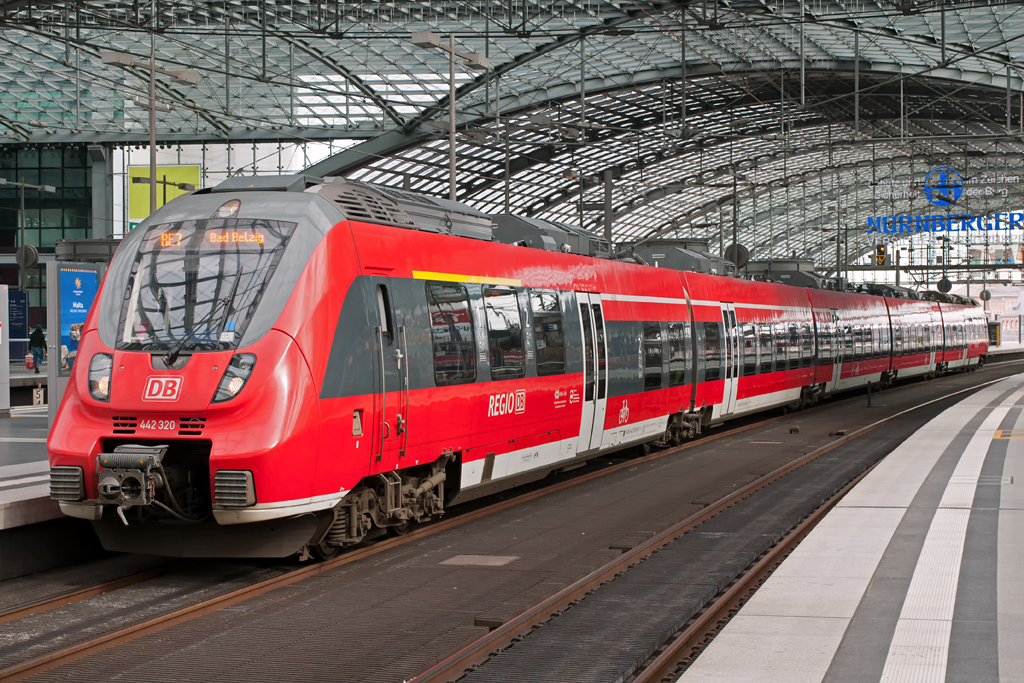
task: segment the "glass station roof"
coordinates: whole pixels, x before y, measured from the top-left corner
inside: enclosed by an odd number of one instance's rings
[[[151,49],[162,71],[190,71],[199,77],[195,84],[157,75],[158,143],[349,139],[357,143],[308,170],[448,196],[448,55],[412,44],[413,31],[455,36],[457,51],[489,56],[491,68],[475,72],[456,59],[457,197],[485,211],[525,213],[604,230],[605,177],[611,175],[612,232],[616,243],[671,236],[706,239],[714,252],[738,239],[756,258],[810,257],[822,268],[836,267],[836,236],[850,241],[840,249],[840,261],[853,262],[871,246],[864,225],[867,215],[938,213],[919,193],[885,191],[889,180],[920,182],[933,166],[952,165],[966,178],[994,175],[1015,176],[1024,147],[1022,140],[1024,5],[989,2],[863,2],[714,0],[673,3],[641,0],[531,3],[516,0],[366,3],[319,0],[237,0],[181,2],[9,0],[0,7],[0,145],[139,144],[148,140],[148,68]],[[1021,183],[1007,183],[995,195],[966,198],[956,210],[1001,211],[1022,207]],[[103,52],[130,54],[136,66],[103,64]]]

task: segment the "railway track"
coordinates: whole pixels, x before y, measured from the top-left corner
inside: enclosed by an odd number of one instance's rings
[[[355,548],[336,558],[307,566],[283,574],[103,635],[99,637],[0,670],[0,682],[17,681],[62,665],[83,657],[235,604],[336,568],[365,559],[419,539],[448,531],[459,526],[549,494],[557,492],[638,464],[663,458],[709,442],[730,436],[781,420],[785,416],[776,416],[708,434],[679,446],[609,465],[522,493],[505,500],[465,512],[460,512],[436,523],[414,529],[404,535],[376,541],[369,545]],[[160,568],[22,605],[0,613],[1,624],[85,600],[158,577],[173,570],[167,568]]]
[[[720,439],[782,420],[783,416],[762,419],[727,430],[719,430],[677,447],[602,467],[532,490],[528,490],[511,498],[463,512],[434,524],[416,529],[402,536],[379,541],[370,545],[352,550],[335,559],[300,568],[153,618],[0,670],[0,681],[19,680],[202,615],[233,605],[270,591],[372,556],[425,537],[440,533],[520,504],[642,463],[666,457]],[[498,628],[483,640],[496,642],[520,625],[535,623],[554,606],[557,611],[618,573],[681,533],[684,526],[692,528],[744,496],[815,457],[902,415],[939,400],[980,388],[983,384],[924,403],[836,440],[815,452],[767,475],[639,546],[590,576],[562,591],[540,605]],[[94,597],[157,577],[175,570],[169,565],[114,581],[55,596],[0,613],[0,624]],[[808,410],[804,414],[861,399],[861,395],[832,401]],[[421,680],[446,680],[442,678],[424,678]]]
[[[753,493],[812,461],[895,420],[937,403],[968,394],[1002,380],[1000,378],[929,400],[879,420],[843,436],[769,473],[658,534],[503,624],[475,642],[455,653],[415,678],[412,683],[444,683],[457,680],[467,673],[485,664],[491,657],[527,637],[533,631],[653,554]],[[800,524],[791,530],[759,560],[739,576],[725,592],[718,596],[649,664],[633,680],[647,683],[671,679],[680,665],[686,662],[756,588],[782,561],[825,515],[872,468],[868,468],[848,483]]]

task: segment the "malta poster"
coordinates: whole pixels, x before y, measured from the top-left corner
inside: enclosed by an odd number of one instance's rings
[[[60,269],[60,363],[59,370],[62,375],[69,374],[74,364],[84,323],[95,298],[98,287],[98,272],[90,270],[69,269]]]
[[[173,165],[175,166],[158,166],[156,170],[157,176],[157,201],[156,205],[158,209],[178,196],[187,194],[189,190],[180,189],[179,185],[185,184],[200,188],[200,166]],[[150,215],[150,187],[148,183],[135,182],[135,178],[148,178],[150,169],[146,166],[128,166],[128,226],[131,230]]]

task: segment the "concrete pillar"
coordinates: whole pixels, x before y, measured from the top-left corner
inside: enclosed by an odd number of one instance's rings
[[[92,232],[91,237],[95,239],[105,239],[112,237],[113,207],[113,181],[112,164],[110,158],[110,150],[100,145],[91,145],[87,148],[92,162]]]

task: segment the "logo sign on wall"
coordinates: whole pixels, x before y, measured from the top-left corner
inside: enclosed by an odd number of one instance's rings
[[[934,205],[942,207],[950,206],[958,201],[963,191],[964,183],[962,178],[956,170],[948,167],[939,167],[932,170],[926,178],[923,184],[923,191],[929,201]]]
[[[964,202],[972,198],[1008,198],[1009,186],[1020,182],[1020,176],[982,174],[964,179],[954,168],[942,166],[932,169],[921,183],[911,179],[880,180],[874,187],[874,198],[886,200],[912,200],[924,195],[932,206],[947,209],[965,209]],[[943,233],[1005,231],[1024,229],[1024,212],[997,211],[989,214],[951,213],[912,215],[867,216],[867,233]]]
[[[200,166],[158,166],[156,170],[157,178],[157,200],[156,205],[159,210],[164,204],[164,197],[168,203],[175,198],[189,192],[180,188],[176,185],[187,184],[200,188]],[[129,166],[128,171],[128,207],[129,229],[133,228],[150,215],[150,185],[136,182],[134,178],[149,178],[149,165],[145,166]],[[165,179],[168,185],[162,184]]]
[[[60,269],[60,360],[59,371],[63,374],[69,374],[74,364],[85,321],[96,295],[98,286],[98,273],[94,270]]]

